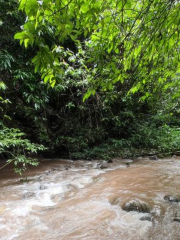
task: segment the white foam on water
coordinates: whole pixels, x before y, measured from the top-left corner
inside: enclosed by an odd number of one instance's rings
[[[7,225],[3,224],[0,224],[0,230],[3,229],[7,229]]]
[[[82,177],[78,177],[73,180],[73,185],[77,186],[78,188],[82,188],[86,185],[93,182],[93,181],[92,177],[88,176],[84,176]]]
[[[36,201],[35,205],[47,207],[45,206],[53,206],[56,204],[52,201],[51,196],[49,193],[44,193],[43,195],[38,198],[38,201]]]
[[[28,204],[23,204],[23,205],[18,207],[13,210],[12,211],[13,215],[16,215],[18,217],[22,216],[23,217],[27,216],[27,214],[28,216],[31,210],[31,206],[27,205]]]
[[[7,239],[7,237],[2,238],[1,240],[11,240],[15,239],[20,235],[17,233],[12,233],[12,235],[10,237],[9,235]]]
[[[30,228],[36,230],[34,229],[39,230],[49,230],[49,227],[44,224],[40,219],[38,216],[31,215],[29,218],[27,223],[26,224],[25,228],[30,229]]]

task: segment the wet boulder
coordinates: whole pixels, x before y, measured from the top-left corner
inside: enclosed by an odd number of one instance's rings
[[[180,201],[180,197],[175,196],[171,195],[167,195],[164,197],[164,201],[165,199],[167,202],[174,203],[172,202],[176,203],[179,203]]]
[[[122,205],[122,209],[125,211],[129,212],[134,211],[142,213],[150,213],[150,208],[146,203],[135,200],[134,200],[127,202]]]
[[[155,155],[151,155],[153,156],[149,156],[149,160],[157,161],[158,159],[159,158]]]

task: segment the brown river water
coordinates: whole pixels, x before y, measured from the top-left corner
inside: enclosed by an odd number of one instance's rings
[[[133,161],[129,160],[121,160],[115,159],[112,163],[108,163],[108,168],[103,169],[99,168],[98,161],[84,161],[50,160],[42,161],[38,167],[29,169],[23,177],[27,177],[27,181],[22,181],[20,177],[12,173],[11,167],[7,167],[0,171],[0,240],[148,240],[180,240],[180,222],[172,220],[180,213],[180,203],[166,201],[163,196],[167,195],[180,196],[180,158],[176,157],[154,161],[144,158],[140,158]],[[123,204],[132,200],[137,200],[147,204],[150,208],[150,213],[142,213],[134,211],[127,212],[122,209]],[[150,220],[139,220],[143,217],[147,217],[150,216]],[[130,162],[130,167],[125,163]]]

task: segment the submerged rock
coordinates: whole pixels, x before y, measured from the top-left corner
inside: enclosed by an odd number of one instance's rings
[[[130,163],[128,161],[126,164],[127,169],[129,166],[130,168]]]
[[[20,182],[23,183],[27,183],[31,180],[27,179],[27,177],[25,178],[20,179]]]
[[[59,171],[59,168],[52,168],[51,172],[52,171]]]
[[[43,190],[47,189],[47,186],[41,185],[40,185],[39,189],[42,190]]]
[[[180,151],[176,151],[174,154],[177,156],[180,156]]]
[[[180,217],[174,217],[173,221],[175,222],[179,222],[180,224]]]
[[[180,224],[180,211],[178,210],[174,215],[172,221],[175,222],[179,222]]]
[[[47,176],[48,175],[51,173],[51,170],[48,170],[44,172]]]
[[[27,199],[28,198],[35,197],[35,193],[33,192],[28,192],[23,194],[22,199]]]
[[[122,207],[123,210],[128,212],[133,211],[144,213],[150,213],[150,207],[145,203],[138,201],[133,200],[131,201],[130,201],[124,204]]]
[[[100,167],[100,169],[107,169],[109,167],[105,164],[102,164]]]
[[[176,203],[180,202],[180,197],[170,195],[166,195],[164,198],[164,200],[165,200],[172,203],[172,202],[176,202]]]
[[[43,176],[39,176],[39,180],[44,180],[46,178]]]
[[[108,162],[106,161],[98,161],[100,162],[96,162],[93,164],[93,168],[96,169],[107,169],[108,167]]]
[[[119,205],[121,201],[121,200],[122,199],[117,196],[112,196],[110,197],[109,198],[109,203],[112,205]]]
[[[54,202],[59,202],[63,200],[64,196],[59,194],[54,194],[56,195],[51,196],[51,200]]]
[[[139,219],[142,221],[152,221],[152,216],[150,215],[146,216],[144,216]]]
[[[149,160],[154,160],[154,161],[158,160],[158,157],[155,155],[151,156],[149,156]]]
[[[108,163],[113,163],[113,159],[112,161],[111,159],[106,162]]]

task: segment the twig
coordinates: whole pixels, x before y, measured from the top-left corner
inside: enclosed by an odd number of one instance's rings
[[[1,214],[5,208],[4,205],[2,208],[1,206],[0,213]]]

